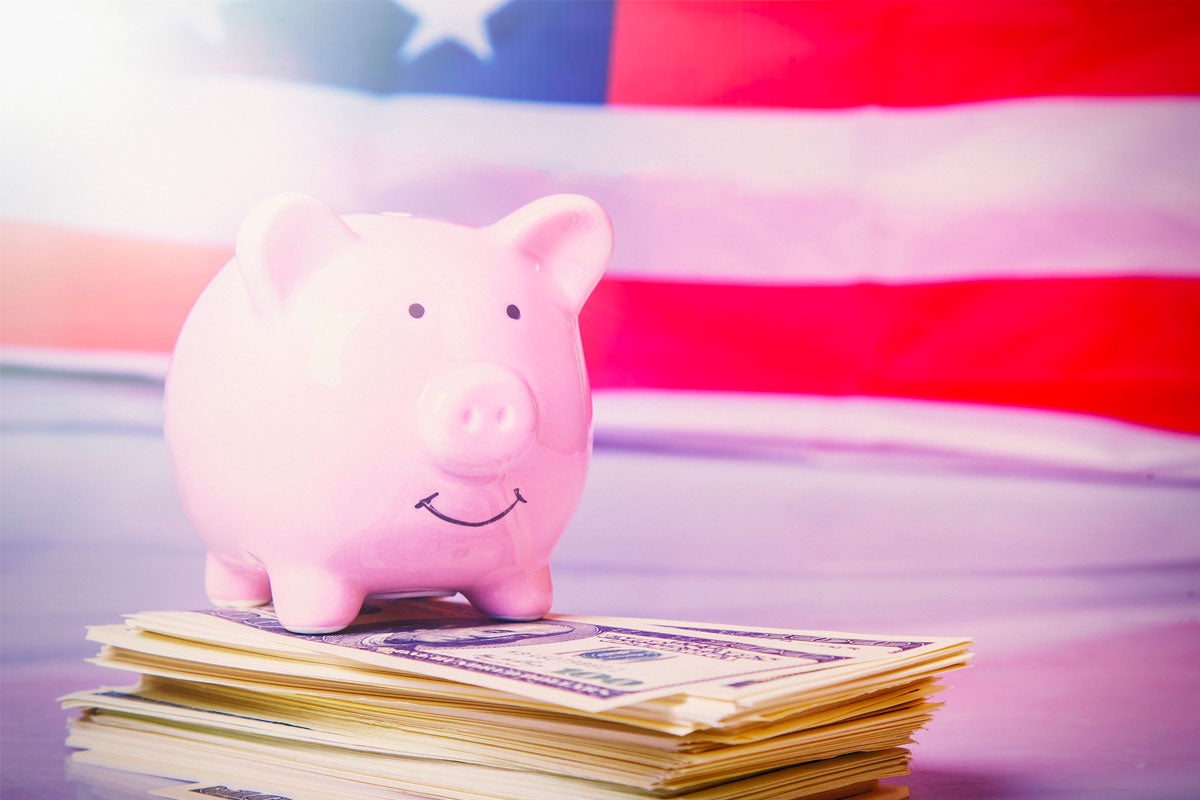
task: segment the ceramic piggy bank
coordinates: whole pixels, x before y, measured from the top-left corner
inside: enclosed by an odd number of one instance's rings
[[[200,296],[181,331],[169,370],[165,399],[165,433],[185,510],[207,546],[206,589],[214,604],[244,607],[273,601],[281,623],[294,632],[313,633],[340,630],[357,615],[366,595],[460,592],[479,610],[496,618],[537,619],[551,607],[549,556],[580,498],[591,451],[591,402],[576,317],[607,263],[613,241],[609,220],[597,203],[576,195],[553,195],[528,204],[493,225],[479,229],[399,214],[339,215],[303,194],[269,198],[250,213],[237,235],[236,254]]]

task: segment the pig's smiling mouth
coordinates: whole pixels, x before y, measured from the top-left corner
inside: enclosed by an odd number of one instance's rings
[[[480,527],[497,522],[504,517],[516,507],[518,503],[525,503],[529,502],[520,494],[519,488],[514,489],[515,499],[507,508],[491,518],[481,521],[464,521],[449,516],[439,511],[433,506],[432,502],[440,493],[436,492],[418,502],[413,508],[417,509],[424,508],[437,518],[453,524],[472,527]]]

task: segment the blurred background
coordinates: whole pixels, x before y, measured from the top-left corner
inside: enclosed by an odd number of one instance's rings
[[[546,193],[577,192],[596,198],[612,215],[617,241],[611,267],[582,314],[581,332],[595,399],[596,456],[583,503],[555,555],[556,611],[823,629],[976,636],[979,658],[915,752],[913,794],[927,797],[1191,797],[1200,783],[1196,661],[1200,646],[1200,3],[1181,0],[725,2],[721,0],[83,0],[5,4],[0,11],[0,375],[4,796],[93,796],[94,783],[68,784],[57,694],[122,678],[88,665],[84,629],[141,609],[202,606],[202,547],[180,512],[161,437],[161,389],[171,347],[192,302],[230,255],[239,222],[256,202],[279,191],[307,191],[340,212],[404,211],[481,226]]]

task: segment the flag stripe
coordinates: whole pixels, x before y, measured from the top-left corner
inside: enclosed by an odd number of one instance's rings
[[[882,453],[907,455],[914,466],[964,466],[980,458],[997,467],[1029,473],[1079,477],[1116,474],[1142,480],[1151,475],[1161,486],[1172,482],[1200,486],[1197,438],[1192,434],[1162,430],[1101,417],[1019,407],[862,396],[841,397],[771,393],[734,393],[713,391],[601,389],[594,393],[597,443],[662,451],[703,451],[753,457],[801,457],[816,465],[846,466]]]
[[[1054,4],[1043,0],[859,2],[626,2],[616,7],[608,98],[619,104],[696,105],[838,108],[864,105],[927,106],[1015,97],[1183,94],[1200,93],[1200,3],[1174,0],[1093,0]]]
[[[1112,278],[1084,279],[994,280],[912,285],[789,286],[703,285],[608,279],[602,282],[586,308],[581,323],[593,386],[905,397],[1025,406],[1098,414],[1180,431],[1200,432],[1200,279]]]
[[[768,284],[933,281],[981,277],[1114,274],[1195,275],[1200,247],[1200,99],[1007,102],[929,110],[886,109],[778,114],[545,106],[465,99],[371,98],[323,89],[240,80],[131,81],[117,97],[83,84],[88,99],[14,117],[12,142],[0,154],[9,182],[0,198],[0,216],[140,237],[228,246],[245,211],[265,196],[284,189],[307,190],[339,211],[388,210],[415,212],[477,225],[493,222],[521,203],[556,190],[594,195],[612,214],[618,240],[610,274],[623,277]]]
[[[4,267],[0,274],[0,345],[92,350],[170,352],[189,309],[210,279],[229,257],[229,248],[125,238],[37,224],[0,223],[0,250]]]
[[[899,285],[863,283],[833,286],[695,283],[605,277],[584,309],[581,324],[589,370],[594,388],[634,388],[905,397],[1025,406],[1099,414],[1179,431],[1200,432],[1200,278],[1101,277],[1097,278],[997,279]],[[230,254],[227,248],[140,241],[38,225],[0,225],[6,267],[0,297],[0,341],[7,346],[168,352],[195,297]]]

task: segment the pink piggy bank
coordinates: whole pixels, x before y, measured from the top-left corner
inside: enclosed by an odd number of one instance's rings
[[[338,631],[356,617],[366,596],[462,592],[477,609],[494,617],[517,620],[539,619],[551,606],[550,554],[579,501],[591,452],[591,400],[578,331],[577,314],[603,272],[613,245],[610,221],[596,202],[576,195],[553,195],[528,204],[493,225],[479,229],[404,215],[357,214],[340,217],[311,197],[291,194],[269,198],[250,212],[237,237],[236,254],[199,297],[180,334],[166,382],[165,433],[185,511],[207,545],[206,590],[214,604],[241,607],[273,602],[282,625],[298,633]]]

